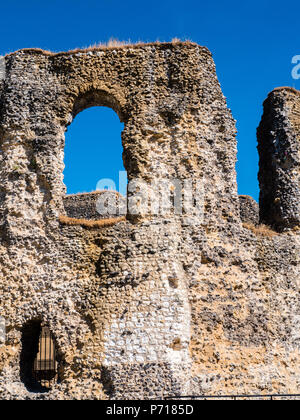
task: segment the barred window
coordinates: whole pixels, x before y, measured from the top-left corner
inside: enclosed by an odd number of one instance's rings
[[[39,321],[31,321],[24,326],[22,333],[22,348],[20,364],[21,378],[27,388],[31,392],[48,392],[59,379],[58,371],[59,369],[59,364],[57,358],[57,353],[54,335],[52,333],[49,327],[40,323]]]
[[[39,351],[34,361],[33,370],[33,375],[36,381],[42,386],[50,389],[52,385],[57,379],[57,372],[58,364],[56,360],[56,353],[55,342],[54,337],[50,330],[47,326],[42,326],[39,341]]]

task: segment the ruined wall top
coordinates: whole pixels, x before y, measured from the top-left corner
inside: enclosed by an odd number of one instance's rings
[[[261,123],[258,129],[258,149],[260,156],[259,180],[260,184],[260,218],[262,222],[271,225],[280,230],[287,228],[292,228],[300,224],[300,91],[293,88],[283,87],[272,91],[264,103],[264,111]]]
[[[124,165],[130,180],[137,178],[149,183],[163,179],[198,180],[205,186],[206,209],[214,208],[215,212],[210,216],[214,222],[220,219],[224,207],[238,218],[239,210],[235,171],[236,153],[235,124],[220,87],[211,53],[206,48],[190,42],[177,42],[129,45],[109,48],[99,48],[61,53],[53,53],[31,49],[20,50],[5,57],[6,74],[1,103],[1,172],[0,181],[5,199],[6,217],[15,219],[18,213],[18,221],[11,224],[19,234],[32,235],[33,219],[39,227],[46,223],[57,223],[58,215],[65,212],[63,202],[66,190],[63,181],[64,133],[78,113],[91,106],[108,106],[115,110],[124,125],[122,136]],[[6,181],[13,172],[16,182]],[[26,216],[30,212],[31,218],[26,229]],[[31,200],[27,199],[29,184]]]
[[[17,196],[21,215],[27,206],[22,185],[40,183],[39,201],[45,204],[46,219],[57,219],[57,215],[64,212],[63,202],[66,190],[63,181],[64,132],[78,113],[91,106],[108,106],[115,110],[125,125],[122,135],[124,165],[127,171],[129,180],[139,178],[149,183],[154,180],[167,179],[200,179],[205,188],[206,210],[214,208],[214,220],[219,222],[224,209],[238,217],[239,209],[235,171],[236,155],[235,122],[227,106],[218,81],[212,56],[208,49],[191,42],[174,42],[130,45],[94,48],[56,53],[35,49],[24,49],[5,56],[5,78],[2,82],[0,111],[1,183],[0,192],[2,201],[9,207],[9,197]],[[279,88],[272,92],[265,103],[265,111],[258,133],[259,139],[261,196],[260,201],[260,218],[262,222],[277,227],[292,227],[299,221],[299,118],[299,91],[292,88]],[[9,183],[5,181],[9,173],[24,182]],[[282,157],[278,158],[279,143]]]

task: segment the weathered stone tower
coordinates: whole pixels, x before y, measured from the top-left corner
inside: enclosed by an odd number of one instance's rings
[[[261,220],[265,223],[272,225],[281,230],[287,227],[299,226],[300,220],[300,147],[299,143],[300,121],[300,92],[292,88],[279,88],[271,92],[264,105],[264,115],[258,130],[260,161],[260,169],[259,176],[261,192],[260,201],[261,202],[260,211]]]
[[[22,50],[5,57],[6,75],[0,86],[1,106],[0,125],[0,314],[6,322],[5,341],[0,348],[0,399],[56,399],[159,398],[167,395],[281,392],[296,393],[300,384],[299,353],[299,159],[299,94],[286,89],[272,94],[288,112],[278,118],[272,102],[266,109],[260,132],[262,202],[261,219],[277,228],[285,227],[281,233],[247,223],[243,215],[257,212],[251,201],[240,200],[253,208],[240,210],[235,171],[236,153],[235,125],[217,79],[213,60],[208,50],[195,44],[178,42],[167,44],[146,44],[54,54],[39,50]],[[139,210],[139,202],[126,217],[92,224],[66,217],[71,204],[74,218],[74,199],[65,199],[63,176],[64,136],[66,128],[80,111],[94,105],[114,108],[125,126],[122,136],[125,166],[130,180],[139,179],[146,184],[191,181],[201,191],[203,214],[191,211],[154,213]],[[35,341],[42,325],[46,325],[53,336],[59,380],[55,380],[51,388],[40,392],[32,386],[31,369],[38,347]],[[277,161],[271,168],[267,161],[275,159],[272,147],[273,123],[281,134],[279,144],[291,153],[288,168]],[[268,213],[268,195],[283,204]],[[80,216],[84,199],[79,196],[80,210],[76,216]],[[279,182],[286,168],[286,182]],[[128,200],[134,200],[133,192],[129,191]],[[86,196],[89,207],[94,197]]]

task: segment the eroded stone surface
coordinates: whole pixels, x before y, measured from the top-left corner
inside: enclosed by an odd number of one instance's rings
[[[242,225],[235,170],[236,154],[235,124],[220,88],[211,55],[207,49],[190,43],[137,46],[51,55],[40,51],[20,51],[6,57],[6,76],[1,93],[0,217],[0,315],[6,319],[6,344],[0,348],[0,399],[65,399],[158,398],[168,395],[281,392],[297,393],[299,386],[299,230],[288,230],[272,237],[256,236]],[[201,180],[204,190],[204,218],[193,224],[187,215],[134,215],[110,228],[94,229],[59,224],[59,215],[64,213],[63,154],[65,129],[77,113],[92,105],[108,105],[116,111],[125,126],[122,136],[125,166],[129,179],[139,178],[147,182],[173,178]],[[20,379],[21,330],[25,323],[36,318],[47,323],[55,336],[61,361],[62,379],[49,393],[37,394],[28,391]]]
[[[279,88],[271,92],[264,104],[264,112],[262,120],[258,130],[258,137],[259,143],[258,147],[260,155],[260,166],[259,177],[261,194],[260,192],[260,217],[262,222],[275,226],[278,229],[283,230],[300,224],[300,153],[299,149],[300,127],[300,92],[291,88]]]
[[[239,197],[240,203],[240,214],[242,222],[247,223],[251,223],[255,226],[259,224],[259,206],[258,204],[252,197],[244,195],[240,195]]]
[[[105,218],[121,216],[126,215],[127,211],[125,197],[116,192],[107,190],[108,191],[97,191],[90,193],[83,193],[68,195],[63,200],[65,212],[68,217],[90,220],[97,220]]]

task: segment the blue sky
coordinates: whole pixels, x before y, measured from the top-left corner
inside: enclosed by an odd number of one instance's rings
[[[168,41],[175,37],[192,40],[209,48],[213,54],[222,88],[237,124],[238,134],[238,161],[237,165],[239,193],[251,195],[258,200],[256,131],[262,112],[262,104],[269,91],[278,86],[291,86],[300,89],[300,80],[294,80],[291,76],[293,56],[300,55],[299,19],[300,1],[254,0],[250,2],[216,0],[209,2],[168,0],[164,1],[106,0],[60,0],[42,1],[33,0],[23,1],[11,0],[1,4],[0,55],[25,47],[36,47],[56,51],[88,46],[114,37],[120,40],[143,41]],[[70,127],[66,136],[65,181],[69,192],[88,191],[95,189],[98,180],[104,177],[118,180],[118,171],[122,169],[120,132],[122,125],[113,111],[102,107],[87,110],[78,115]],[[85,153],[82,148],[83,142],[86,146]]]

